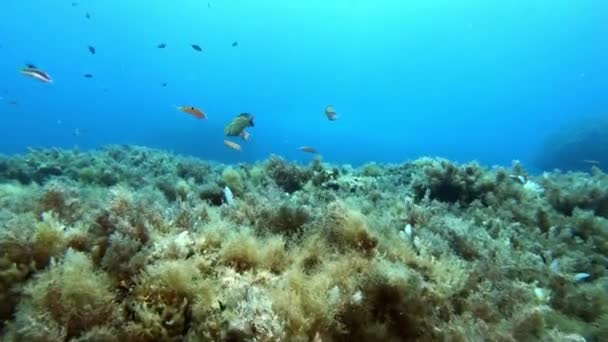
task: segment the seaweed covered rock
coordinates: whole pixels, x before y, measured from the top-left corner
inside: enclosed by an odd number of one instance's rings
[[[257,225],[261,229],[266,229],[271,232],[291,236],[296,235],[302,231],[305,224],[311,220],[311,215],[309,211],[303,207],[300,207],[292,205],[282,205],[277,208],[266,208],[261,211],[258,218]]]
[[[528,174],[521,164],[489,169],[473,163],[458,165],[445,160],[426,158],[398,165],[372,164],[356,168],[315,161],[307,168],[275,156],[265,162],[229,166],[135,146],[112,146],[99,151],[36,150],[22,156],[0,158],[0,299],[1,339],[9,341],[237,341],[333,341],[356,340],[408,341],[453,341],[474,340],[507,341],[608,340],[608,312],[607,277],[608,227],[604,200],[608,179],[597,167],[590,174],[550,172],[538,177]],[[224,188],[234,191],[235,200],[227,205]]]
[[[420,199],[429,194],[431,199],[436,199],[440,201],[454,203],[459,202],[467,204],[480,197],[484,191],[493,186],[491,180],[481,179],[485,176],[478,164],[471,164],[458,166],[444,159],[423,159],[416,162],[421,173],[413,180],[411,185],[416,197]]]
[[[420,200],[427,196],[431,199],[435,199],[443,202],[467,205],[477,200],[487,205],[497,205],[508,200],[521,201],[526,186],[536,186],[534,182],[526,182],[526,176],[519,173],[524,173],[516,163],[513,168],[513,173],[509,174],[504,170],[500,169],[493,172],[484,169],[476,163],[470,163],[459,166],[444,159],[434,159],[424,158],[413,162],[414,173],[410,185],[416,199]]]
[[[93,263],[85,254],[69,250],[62,262],[51,265],[50,269],[40,274],[25,288],[26,298],[19,306],[16,316],[16,338],[20,340],[35,341],[52,341],[76,338],[95,327],[112,326],[117,323],[121,313],[121,308],[114,305],[116,299],[113,292],[113,286],[109,277],[101,271],[95,269]]]
[[[596,168],[590,178],[586,174],[578,173],[557,173],[543,177],[542,184],[546,190],[546,194],[549,202],[556,210],[565,215],[570,216],[576,208],[587,210],[593,210],[595,214],[603,217],[608,218],[608,176],[600,170]]]
[[[288,193],[292,193],[301,189],[311,176],[309,170],[305,170],[294,163],[289,162],[280,157],[273,155],[266,163],[265,168],[268,175],[273,180],[275,184]]]

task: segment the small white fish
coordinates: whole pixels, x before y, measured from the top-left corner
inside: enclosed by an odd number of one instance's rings
[[[224,189],[223,194],[224,192],[224,197],[225,201],[228,206],[233,206],[234,204],[234,197],[233,193],[229,187],[225,185]]]
[[[555,273],[559,273],[560,269],[559,261],[558,259],[554,259],[550,264],[550,270]]]
[[[49,74],[46,72],[42,70],[31,64],[28,64],[26,67],[22,68],[20,72],[24,75],[38,80],[45,83],[52,83],[53,81]]]
[[[590,278],[591,276],[590,274],[586,273],[576,273],[573,277],[573,281],[576,282],[583,282]]]
[[[84,132],[83,130],[79,128],[75,128],[73,131],[73,135],[76,137],[78,137],[82,136]]]
[[[229,140],[224,140],[224,144],[229,148],[239,152],[243,150],[242,149],[241,145],[238,144]]]

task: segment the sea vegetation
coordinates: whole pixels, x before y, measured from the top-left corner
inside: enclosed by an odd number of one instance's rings
[[[608,176],[596,167],[591,173],[559,172],[531,175],[518,162],[509,167],[486,168],[476,163],[458,164],[439,158],[424,158],[397,165],[370,164],[359,167],[331,165],[318,159],[305,166],[275,156],[257,164],[223,165],[136,146],[110,146],[99,151],[33,150],[26,154],[0,158],[0,325],[2,341],[604,341],[608,340]]]

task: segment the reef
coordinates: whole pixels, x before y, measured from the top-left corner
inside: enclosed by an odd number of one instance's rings
[[[476,163],[459,164],[437,158],[424,158],[400,164],[332,165],[317,159],[305,166],[276,156],[255,164],[224,165],[137,146],[111,146],[90,152],[45,149],[0,159],[0,327],[3,341],[483,341],[607,341],[608,333],[608,176],[597,167],[590,172],[553,172],[533,176],[519,162],[507,167],[487,168]]]
[[[608,119],[604,117],[587,118],[571,122],[567,125],[551,133],[547,138],[537,154],[535,162],[536,166],[545,170],[557,168],[556,169],[575,171],[588,171],[594,166],[606,167],[608,164]]]

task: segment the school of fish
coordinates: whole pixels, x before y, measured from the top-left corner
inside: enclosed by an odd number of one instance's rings
[[[251,138],[251,133],[245,130],[250,127],[254,127],[254,115],[247,113],[241,113],[231,120],[225,127],[224,132],[225,136],[224,145],[230,149],[241,152],[244,148],[240,144],[229,139],[229,138],[240,137],[243,141],[248,142]],[[32,64],[27,64],[19,70],[21,74],[44,83],[53,83],[53,79],[48,72]],[[192,116],[198,119],[207,119],[207,114],[202,110],[195,106],[187,105],[185,106],[176,106],[177,110]],[[333,105],[326,105],[324,112],[326,118],[330,121],[335,121],[338,117],[337,111]],[[318,154],[317,149],[311,146],[302,146],[297,149],[303,152],[313,154]],[[203,52],[203,48],[199,44],[193,43],[189,46],[196,52]],[[88,44],[87,49],[91,55],[96,55],[97,51],[96,47]],[[161,42],[156,45],[156,48],[161,49],[167,48],[168,44]],[[93,73],[83,73],[83,77],[89,79],[93,78]],[[234,48],[239,47],[239,42],[235,40],[230,44]],[[92,17],[89,12],[85,12],[85,18],[90,21]],[[72,2],[72,7],[78,7],[78,2]],[[77,129],[76,137],[82,134],[81,130]],[[163,82],[161,87],[166,87],[167,83]],[[13,104],[17,104],[15,100]]]

